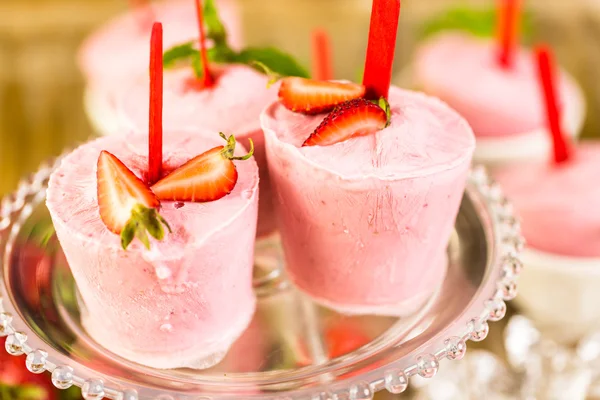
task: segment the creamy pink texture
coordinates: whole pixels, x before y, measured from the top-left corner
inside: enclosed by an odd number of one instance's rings
[[[190,367],[204,367],[216,362],[248,325],[255,309],[255,298],[252,288],[253,250],[256,227],[258,196],[258,170],[255,161],[236,162],[240,180],[231,194],[217,201],[208,203],[181,203],[163,202],[161,213],[174,231],[161,242],[153,241],[149,252],[136,239],[126,252],[121,249],[119,236],[109,232],[100,219],[96,191],[96,163],[101,150],[108,150],[122,160],[134,173],[143,178],[147,165],[147,135],[103,138],[83,145],[66,157],[50,179],[47,202],[57,234],[86,307],[84,323],[94,338],[106,348],[132,361],[159,368]],[[174,168],[196,155],[225,142],[221,138],[179,133],[166,136],[164,151],[166,169]],[[240,147],[236,153],[244,154],[245,150]]]
[[[600,187],[597,183],[600,169],[600,144],[584,142],[578,146],[573,159],[559,167],[549,163],[535,163],[521,164],[497,171],[496,177],[515,207],[522,220],[522,230],[529,247],[546,252],[560,255],[578,257],[600,257],[600,214],[597,209],[600,202]]]
[[[495,42],[484,40],[460,33],[447,33],[435,37],[426,43],[418,52],[415,59],[414,70],[417,85],[425,91],[442,99],[465,117],[478,137],[494,137],[520,135],[546,126],[545,111],[534,54],[521,48],[516,51],[514,66],[508,70],[502,68],[497,62],[497,49]],[[562,102],[564,114],[571,114],[573,108],[581,108],[577,85],[562,71],[559,77],[559,96]]]
[[[106,24],[86,39],[79,53],[79,65],[86,78],[92,85],[117,87],[142,73],[148,69],[150,49],[151,23],[145,25],[139,24],[146,12],[145,10],[135,10],[119,16]],[[152,11],[158,21],[163,23],[164,31],[164,49],[198,38],[198,27],[195,9],[194,0],[173,0],[157,2],[152,5]],[[234,0],[218,0],[217,5],[223,22],[227,29],[230,44],[236,48],[241,46],[241,32],[239,11]]]
[[[278,87],[267,88],[267,77],[251,68],[243,65],[228,65],[215,68],[217,79],[216,85],[209,89],[198,89],[193,86],[197,81],[191,68],[188,67],[166,72],[164,78],[164,99],[163,124],[166,130],[195,132],[206,129],[212,131],[234,134],[238,140],[248,146],[247,139],[253,139],[255,147],[255,156],[260,172],[260,194],[258,236],[273,232],[275,226],[270,181],[266,161],[263,132],[260,126],[259,117],[265,106],[277,98]],[[148,78],[146,77],[126,90],[118,101],[121,124],[135,131],[147,130],[149,89]]]
[[[373,135],[352,139],[327,147],[299,147],[325,116],[306,116],[290,112],[276,102],[263,113],[262,121],[265,132],[270,173],[276,192],[275,199],[289,275],[300,288],[323,303],[348,312],[371,312],[383,314],[401,314],[410,311],[401,307],[419,307],[415,300],[422,302],[442,281],[445,271],[445,250],[462,197],[475,142],[472,131],[463,119],[440,101],[420,94],[392,87],[389,98],[393,113],[391,126]]]

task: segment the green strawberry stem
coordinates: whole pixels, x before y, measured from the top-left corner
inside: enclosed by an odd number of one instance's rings
[[[221,131],[220,135],[223,139],[227,141],[227,145],[222,149],[221,153],[224,157],[230,160],[237,160],[242,161],[247,160],[253,156],[254,152],[254,147],[253,140],[249,138],[250,147],[250,151],[244,156],[239,157],[235,157],[234,155],[236,144],[236,140],[233,134],[228,137],[223,133]]]
[[[391,108],[389,103],[386,98],[382,97],[381,97],[377,103],[386,113],[387,121],[385,127],[387,128],[391,123]]]
[[[198,23],[199,32],[200,48],[200,53],[202,65],[202,73],[203,87],[205,88],[212,87],[215,82],[213,77],[210,72],[209,65],[209,61],[207,49],[206,44],[206,37],[204,23],[204,10],[201,3],[202,0],[195,0]],[[197,70],[198,68],[194,68]]]
[[[263,63],[259,61],[252,61],[250,65],[254,67],[264,73],[268,78],[267,88],[269,88],[280,80],[284,78],[284,76],[275,72],[268,67],[268,66]]]
[[[373,0],[372,12],[363,83],[366,88],[366,98],[371,99],[388,98],[389,90],[391,84],[392,72],[395,51],[400,9],[400,0]]]
[[[157,22],[153,26],[151,40],[150,71],[150,89],[149,150],[149,165],[148,178],[150,185],[160,179],[162,174],[162,159],[163,129],[162,125],[163,103],[163,31],[162,24]]]
[[[521,5],[521,0],[498,0],[498,26],[497,26],[500,51],[498,61],[501,66],[507,69],[512,67],[515,49],[518,43],[518,34]]]
[[[143,205],[137,204],[132,208],[131,217],[121,232],[121,243],[124,250],[127,250],[134,238],[138,238],[144,245],[147,249],[151,249],[148,234],[152,237],[159,241],[163,239],[165,235],[164,226],[171,233],[171,228],[165,219],[160,215],[156,209],[144,207]]]

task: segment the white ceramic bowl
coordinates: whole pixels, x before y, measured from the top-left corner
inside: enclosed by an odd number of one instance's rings
[[[562,256],[544,252],[529,248],[524,251],[522,257],[524,268],[519,281],[519,295],[516,300],[516,304],[522,309],[525,314],[533,319],[538,327],[554,339],[563,342],[575,341],[596,328],[600,327],[600,258],[583,258]]]

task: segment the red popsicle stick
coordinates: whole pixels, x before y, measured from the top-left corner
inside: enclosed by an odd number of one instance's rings
[[[163,87],[163,30],[161,22],[155,22],[152,28],[150,59],[150,73],[149,136],[149,167],[148,178],[149,184],[153,184],[161,178],[162,170],[162,139]]]
[[[378,99],[382,97],[387,99],[391,82],[400,10],[400,0],[373,0],[369,37],[367,51],[363,84],[366,88],[366,97],[369,99]]]
[[[570,156],[570,143],[563,133],[561,127],[560,112],[557,97],[555,77],[555,65],[552,52],[547,46],[541,46],[536,49],[536,53],[539,69],[539,77],[544,93],[548,122],[548,126],[552,137],[554,152],[554,160],[555,164],[559,164],[568,160]]]
[[[500,49],[498,61],[502,67],[509,68],[512,66],[515,50],[518,44],[519,38],[519,22],[521,15],[521,0],[498,0],[498,22],[497,26],[498,36],[498,41]]]
[[[137,13],[138,22],[141,29],[145,29],[149,28],[156,18],[149,0],[129,0],[129,5],[132,10]]]
[[[200,50],[203,67],[203,87],[211,87],[214,83],[214,79],[210,72],[209,63],[206,45],[206,38],[204,24],[204,18],[203,11],[202,0],[195,0],[196,6],[197,16],[199,28]]]
[[[313,77],[318,80],[329,80],[333,79],[332,58],[330,38],[327,32],[321,29],[317,29],[313,31],[312,39],[313,65]]]

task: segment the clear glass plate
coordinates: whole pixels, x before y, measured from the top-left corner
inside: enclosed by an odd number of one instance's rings
[[[483,169],[477,168],[472,171],[448,251],[449,267],[445,282],[419,313],[408,318],[374,317],[347,317],[317,306],[300,294],[280,276],[260,286],[258,310],[250,327],[219,365],[209,370],[156,370],[127,361],[96,344],[80,325],[78,295],[58,241],[52,235],[51,222],[44,204],[47,180],[55,164],[42,167],[39,172],[21,183],[16,193],[3,199],[0,209],[0,252],[2,272],[0,314],[0,337],[7,336],[6,349],[12,355],[27,354],[27,368],[34,373],[50,373],[55,386],[65,389],[72,385],[80,386],[85,399],[155,399],[159,400],[270,399],[302,399],[369,400],[376,391],[386,389],[395,394],[405,391],[411,376],[433,377],[443,359],[459,359],[464,356],[467,340],[483,341],[488,331],[488,321],[500,320],[506,312],[505,302],[516,295],[516,278],[521,268],[519,253],[522,246],[519,225],[499,187],[490,181]]]

